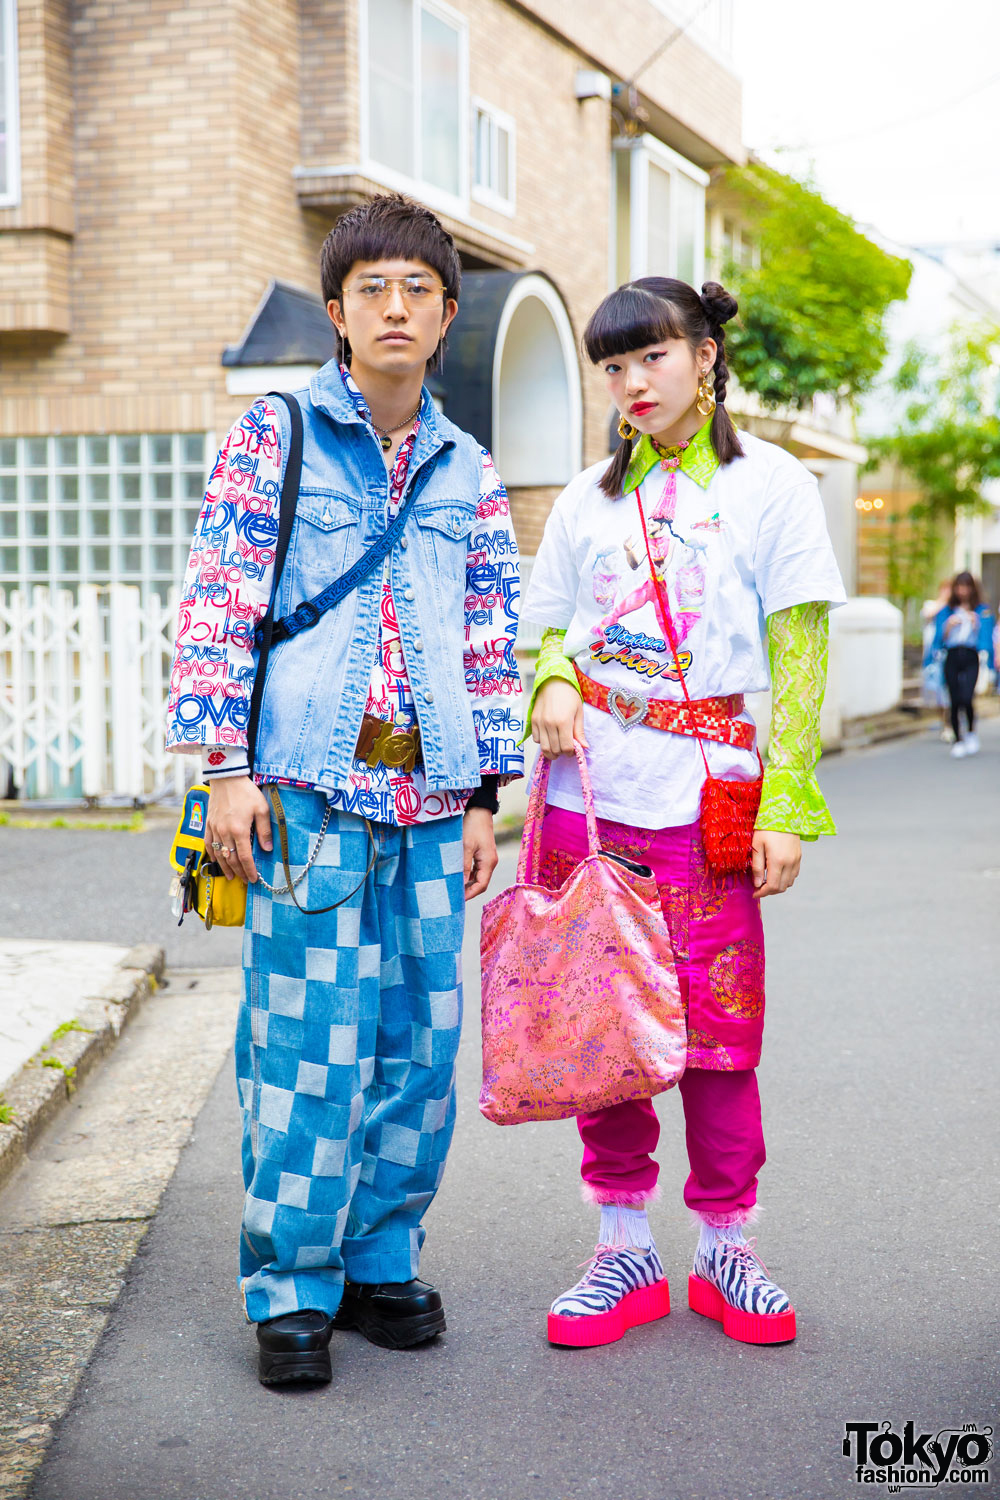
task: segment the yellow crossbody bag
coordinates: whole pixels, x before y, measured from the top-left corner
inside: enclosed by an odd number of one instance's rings
[[[193,911],[203,920],[207,931],[216,926],[244,926],[248,885],[237,877],[229,881],[216,863],[208,858],[204,845],[209,793],[208,786],[196,785],[188,790],[169,858],[174,872],[171,887],[172,909],[180,925],[188,912]],[[295,890],[313,865],[323,844],[331,814],[329,805],[310,858],[297,877],[293,877],[290,865],[287,823],[277,786],[268,785],[265,790],[270,801],[277,830],[286,886],[275,887],[261,881],[274,896],[289,894],[296,907],[306,915],[323,914],[336,909],[357,894],[375,865],[378,849],[369,819],[364,821],[371,851],[367,868],[355,888],[337,901],[321,908],[307,908],[300,905]]]
[[[216,926],[244,926],[247,892],[246,883],[237,878],[227,880],[217,863],[209,859],[204,847],[204,839],[209,793],[207,785],[195,785],[188,789],[170,853],[170,862],[174,873],[171,884],[172,909],[180,924],[187,913],[193,910],[204,922],[207,931]]]

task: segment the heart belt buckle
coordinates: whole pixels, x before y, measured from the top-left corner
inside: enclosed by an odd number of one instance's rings
[[[611,689],[608,694],[608,709],[623,731],[628,731],[645,720],[649,712],[649,700],[646,696],[617,689]]]

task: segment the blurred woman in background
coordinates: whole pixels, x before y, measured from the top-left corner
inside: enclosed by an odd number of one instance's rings
[[[939,650],[944,652],[944,679],[949,697],[952,728],[956,739],[950,754],[957,759],[979,752],[979,741],[975,731],[974,696],[981,664],[993,668],[992,615],[981,601],[978,583],[970,572],[964,570],[954,577],[948,601],[937,614],[931,647],[925,658],[925,667]],[[967,733],[963,739],[960,722],[963,712],[967,723]]]
[[[938,586],[936,597],[927,599],[921,607],[922,645],[922,695],[924,703],[938,710],[940,721],[940,738],[947,743],[955,743],[955,737],[950,726],[950,705],[943,672],[945,652],[943,648],[934,651],[933,644],[936,636],[938,615],[947,605],[952,589],[951,578],[942,581]]]

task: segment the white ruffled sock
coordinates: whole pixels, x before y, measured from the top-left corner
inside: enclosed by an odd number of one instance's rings
[[[611,1245],[625,1245],[643,1249],[651,1248],[653,1243],[646,1210],[619,1204],[602,1204],[599,1237],[599,1243]]]
[[[696,1252],[696,1257],[701,1256],[709,1257],[718,1244],[725,1243],[741,1243],[745,1241],[745,1237],[742,1224],[737,1223],[723,1226],[715,1226],[701,1222],[699,1240]]]

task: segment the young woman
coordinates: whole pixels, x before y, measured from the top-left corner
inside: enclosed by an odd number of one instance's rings
[[[943,670],[945,654],[943,648],[934,649],[938,615],[947,604],[952,591],[952,581],[947,579],[939,583],[936,598],[926,600],[921,607],[922,637],[922,695],[924,703],[939,710],[941,725],[940,737],[943,741],[954,743],[955,737],[950,727],[950,708]]]
[[[760,899],[789,889],[799,872],[800,840],[835,831],[814,777],[826,668],[828,607],[845,599],[814,477],[788,452],[735,430],[724,406],[728,374],[723,326],[737,311],[736,301],[716,282],[698,292],[678,280],[650,276],[622,287],[600,303],[583,340],[621,416],[618,452],[578,476],[559,497],[549,518],[524,603],[525,616],[545,626],[531,710],[531,732],[552,766],[542,845],[543,879],[557,886],[588,850],[574,738],[586,745],[604,846],[653,867],[688,1013],[688,1058],[680,1086],[691,1169],[683,1195],[701,1228],[689,1290],[692,1307],[721,1321],[728,1335],[752,1343],[794,1338],[794,1312],[743,1234],[755,1213],[757,1174],[765,1159],[756,1076],[764,1009],[764,962]],[[580,1116],[585,1196],[601,1207],[597,1250],[582,1280],[552,1304],[549,1339],[576,1346],[606,1343],[668,1310],[663,1269],[645,1212],[656,1191],[658,1122],[647,1098]],[[753,841],[752,870],[718,875],[706,861],[698,817],[706,763],[713,777],[751,780],[760,775],[754,729],[743,696],[768,688],[768,655],[774,696],[768,766]],[[666,707],[686,698],[694,704],[682,717]]]
[[[948,600],[936,615],[934,633],[925,658],[925,666],[935,660],[939,653],[944,652],[943,675],[949,698],[952,728],[955,740],[951,753],[957,759],[979,752],[979,741],[975,731],[974,698],[981,658],[992,668],[993,662],[992,616],[986,606],[981,603],[977,582],[970,572],[964,571],[956,575],[951,585]],[[963,739],[959,718],[964,712],[968,733]]]

